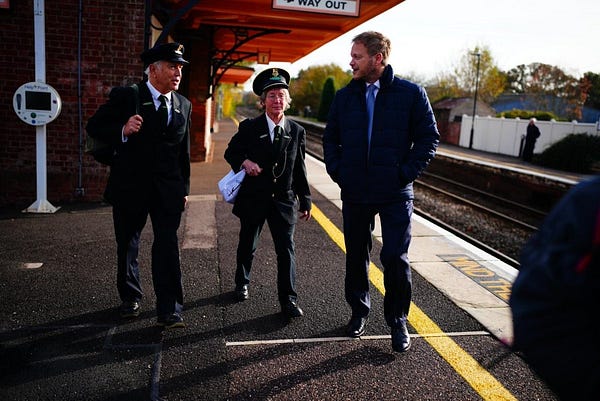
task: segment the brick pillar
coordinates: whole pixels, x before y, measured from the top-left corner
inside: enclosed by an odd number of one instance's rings
[[[191,156],[191,161],[196,162],[206,160],[207,154],[207,148],[205,144],[207,139],[207,135],[210,136],[210,131],[206,132],[208,126],[207,119],[211,116],[207,116],[207,99],[209,84],[210,66],[209,45],[208,41],[191,41],[190,63],[189,92],[192,105]]]

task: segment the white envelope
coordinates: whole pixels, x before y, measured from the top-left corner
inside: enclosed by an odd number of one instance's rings
[[[231,169],[218,183],[218,187],[223,196],[224,200],[229,203],[234,203],[236,197],[240,187],[244,179],[246,174],[244,169],[241,169],[237,174]]]

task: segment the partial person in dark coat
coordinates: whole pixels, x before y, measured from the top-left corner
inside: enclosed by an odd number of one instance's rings
[[[108,102],[101,106],[89,120],[86,129],[89,135],[112,144],[117,150],[111,169],[104,197],[113,207],[113,217],[117,248],[117,287],[122,303],[120,309],[121,316],[126,318],[138,316],[143,292],[140,284],[138,258],[140,236],[149,215],[152,221],[154,240],[152,247],[152,275],[155,294],[158,324],[167,328],[183,326],[182,310],[183,306],[183,293],[177,232],[190,188],[190,155],[189,151],[191,114],[191,102],[176,92],[180,83],[183,66],[188,63],[183,57],[184,47],[176,42],[157,46],[142,53],[141,57],[149,80],[138,83],[139,94],[130,87],[117,87],[110,91]],[[162,105],[161,95],[166,98]],[[140,106],[136,115],[136,104]]]
[[[530,162],[532,160],[535,146],[537,140],[541,134],[539,128],[535,124],[536,120],[535,118],[531,118],[527,127],[524,147],[522,156],[524,161]]]
[[[298,217],[307,221],[311,216],[311,197],[305,165],[305,129],[284,116],[284,111],[288,109],[291,99],[288,91],[290,74],[278,67],[262,71],[253,81],[253,91],[258,95],[265,112],[258,117],[242,121],[237,132],[232,138],[223,156],[234,171],[245,170],[246,174],[233,207],[233,213],[240,218],[240,228],[235,277],[235,296],[240,301],[248,299],[251,267],[265,220],[269,225],[277,256],[277,279],[278,297],[282,312],[290,318],[303,316],[303,312],[299,306],[295,283],[296,275],[296,266],[294,236],[295,227]]]
[[[407,326],[407,319],[412,293],[412,284],[408,253],[411,236],[411,218],[413,207],[413,181],[421,174],[435,154],[439,139],[434,115],[425,91],[419,86],[394,76],[392,68],[387,62],[391,48],[390,40],[377,32],[366,32],[354,37],[350,55],[353,79],[348,85],[337,92],[331,107],[323,138],[324,157],[328,174],[341,188],[342,207],[346,252],[345,298],[351,308],[352,315],[347,326],[347,335],[357,338],[364,333],[371,307],[368,274],[375,215],[380,215],[383,243],[380,259],[383,265],[385,290],[384,313],[386,321],[391,329],[393,350],[403,352],[411,346]],[[368,110],[367,95],[372,92],[374,99],[372,118]]]
[[[598,400],[600,393],[600,327],[599,320],[600,300],[600,176],[580,183],[567,193],[546,218],[538,231],[523,248],[519,273],[513,284],[510,302],[514,327],[514,340],[512,345],[515,351],[521,352],[532,369],[554,390],[561,400],[584,401]]]

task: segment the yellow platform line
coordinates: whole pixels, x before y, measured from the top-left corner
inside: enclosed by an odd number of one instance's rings
[[[410,324],[435,350],[459,375],[463,377],[472,388],[486,401],[517,400],[493,375],[486,370],[470,355],[448,336],[419,308],[412,301],[408,318]],[[340,248],[346,253],[343,234],[322,212],[319,208],[313,204],[311,212],[313,217]],[[372,284],[383,294],[385,293],[383,282],[383,272],[375,264],[370,262],[369,277]]]

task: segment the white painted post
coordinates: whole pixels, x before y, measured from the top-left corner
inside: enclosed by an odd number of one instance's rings
[[[36,184],[37,200],[22,212],[39,213],[55,213],[58,209],[47,200],[47,171],[46,167],[47,163],[46,156],[46,124],[36,127]],[[34,0],[34,31],[35,53],[35,78],[37,82],[45,83],[46,79],[45,32],[45,9],[44,0]]]

